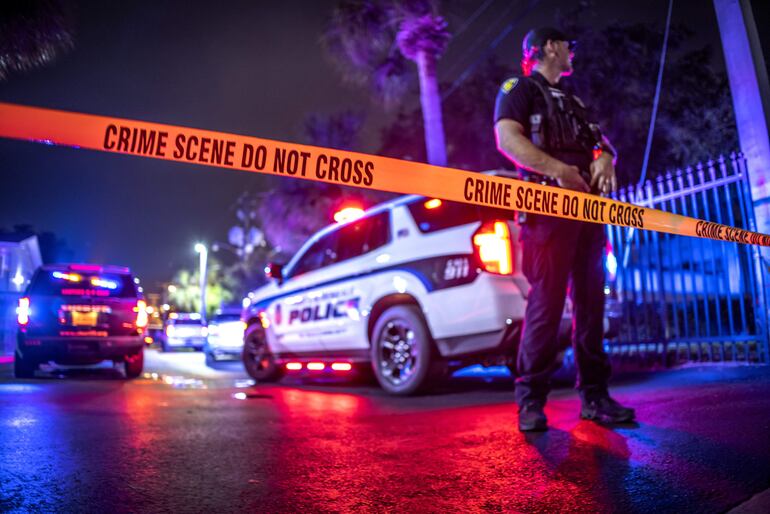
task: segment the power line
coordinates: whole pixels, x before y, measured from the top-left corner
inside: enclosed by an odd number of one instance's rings
[[[446,74],[453,75],[452,70],[457,67],[456,64],[464,61],[476,52],[478,46],[488,39],[495,29],[495,24],[497,24],[499,20],[504,20],[510,13],[512,9],[516,6],[516,2],[509,1],[508,6],[498,18],[489,26],[485,30],[481,35],[474,40],[472,44],[468,46],[462,54],[448,70]]]
[[[463,33],[491,4],[495,0],[486,0],[482,5],[477,8],[475,12],[471,15],[457,31],[452,37],[456,37]]]
[[[646,179],[649,158],[659,102],[660,93],[667,49],[673,3],[673,0],[669,0],[665,31],[661,53],[660,61],[655,93],[653,103],[651,118],[640,177],[637,187],[640,189]],[[627,266],[630,257],[631,241],[635,233],[635,228],[629,228],[627,232],[626,239],[625,249],[623,257],[623,266]]]
[[[524,11],[519,15],[500,32],[490,44],[485,51],[480,54],[463,72],[458,78],[454,80],[452,84],[449,88],[442,96],[441,100],[444,101],[467,79],[484,58],[490,54],[525,16],[535,7],[539,0],[529,0]],[[513,1],[506,10],[506,14],[502,16],[504,18],[510,10],[511,5],[514,5]]]
[[[652,141],[659,103],[660,92],[665,64],[671,17],[672,12],[673,0],[669,0],[668,12],[667,14],[666,25],[661,53],[660,61],[655,93],[653,101],[653,105],[652,112],[642,167],[639,184],[643,183],[646,177]]]

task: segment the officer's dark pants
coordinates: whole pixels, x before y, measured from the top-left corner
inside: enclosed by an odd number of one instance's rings
[[[523,271],[530,284],[524,325],[517,362],[516,399],[519,405],[535,402],[544,405],[550,386],[550,376],[561,364],[555,361],[558,353],[558,333],[568,287],[574,304],[573,327],[573,344],[578,372],[577,388],[584,400],[606,395],[610,369],[608,358],[603,348],[604,289],[604,250],[606,242],[603,225],[535,215],[530,215],[521,232]]]

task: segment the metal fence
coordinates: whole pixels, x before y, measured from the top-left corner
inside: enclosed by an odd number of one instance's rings
[[[609,226],[608,236],[618,263],[615,280],[610,282],[611,294],[617,298],[621,317],[619,336],[610,341],[609,352],[617,357],[630,357],[670,365],[685,362],[724,361],[768,362],[768,318],[759,248],[753,246]],[[752,230],[756,230],[745,159],[739,154],[732,155],[667,174],[637,187],[630,187],[619,192],[616,199],[670,212]]]

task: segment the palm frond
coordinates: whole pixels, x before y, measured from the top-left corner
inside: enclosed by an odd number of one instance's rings
[[[0,3],[0,80],[6,79],[10,73],[27,71],[33,68],[46,65],[62,53],[71,50],[74,45],[74,31],[71,11],[63,2],[56,0],[7,0]]]

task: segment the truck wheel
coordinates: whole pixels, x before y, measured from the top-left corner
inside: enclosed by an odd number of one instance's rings
[[[142,348],[135,353],[126,355],[124,359],[124,365],[125,377],[128,379],[133,379],[139,377],[143,370],[144,353]]]
[[[433,349],[432,336],[418,307],[411,305],[399,305],[388,308],[378,319],[373,330],[371,344],[371,359],[373,370],[380,385],[387,392],[394,395],[410,395],[427,387],[436,373],[441,370],[436,369],[441,363],[433,358]]]
[[[264,329],[256,323],[248,326],[244,335],[244,345],[242,353],[242,360],[247,373],[255,380],[259,382],[271,382],[279,380],[283,374],[282,368],[275,362],[275,358],[269,348]]]
[[[14,376],[17,378],[34,378],[34,373],[38,366],[36,363],[32,362],[28,359],[22,357],[17,349],[14,356]]]

